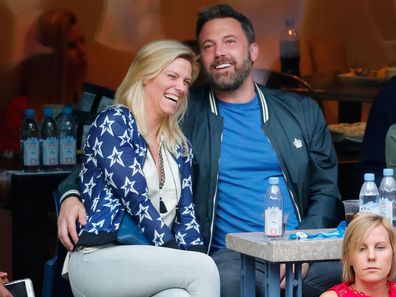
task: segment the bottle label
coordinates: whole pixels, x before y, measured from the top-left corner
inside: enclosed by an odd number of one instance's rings
[[[393,221],[393,202],[389,200],[386,198],[380,198],[379,201],[379,210],[378,214],[389,220],[390,223],[394,222]]]
[[[289,57],[287,58],[296,57],[300,57],[299,42],[298,40],[291,41],[289,40],[283,40],[281,41],[280,42],[280,57]]]
[[[65,136],[60,139],[60,164],[63,165],[75,165],[76,163],[76,140],[74,137],[70,136]]]
[[[56,137],[50,137],[42,140],[43,154],[43,165],[46,166],[54,166],[58,165],[58,141]]]
[[[276,207],[270,207],[266,209],[265,210],[265,235],[268,236],[281,236],[282,234],[282,211],[280,208]]]
[[[23,141],[22,140],[23,148],[23,165],[26,166],[38,166],[39,164],[39,142],[38,138],[29,138]]]

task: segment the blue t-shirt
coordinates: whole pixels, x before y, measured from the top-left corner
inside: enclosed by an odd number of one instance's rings
[[[256,95],[250,102],[242,104],[229,103],[218,100],[219,113],[224,119],[224,125],[220,156],[220,166],[218,184],[217,205],[213,241],[213,248],[218,249],[225,247],[225,237],[227,233],[240,232],[261,232],[265,229],[263,215],[264,209],[264,195],[268,185],[269,176],[279,176],[279,183],[284,199],[284,210],[288,215],[287,229],[294,229],[299,225],[295,212],[280,166],[278,159],[263,129],[260,103]]]

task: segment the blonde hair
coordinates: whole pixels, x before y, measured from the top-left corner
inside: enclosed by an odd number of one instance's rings
[[[154,41],[147,44],[138,52],[125,77],[116,92],[115,99],[115,103],[127,106],[132,112],[143,135],[147,136],[148,132],[145,126],[145,118],[143,82],[154,78],[160,74],[163,70],[177,58],[183,58],[190,62],[192,66],[192,83],[199,74],[199,67],[194,52],[187,46],[179,42],[171,40],[162,40],[160,41]],[[187,98],[183,98],[175,114],[167,117],[163,122],[160,128],[159,133],[163,135],[163,143],[170,152],[176,152],[176,146],[181,146],[183,154],[187,152],[188,142],[179,125],[187,109]]]
[[[363,242],[369,233],[375,228],[382,225],[388,233],[393,255],[391,269],[388,275],[388,279],[392,279],[395,277],[396,267],[395,251],[396,245],[396,233],[389,221],[383,217],[375,214],[360,214],[353,219],[348,226],[343,240],[342,247],[343,280],[344,281],[350,283],[355,283],[355,273],[351,263],[355,255],[358,251]]]
[[[40,15],[37,21],[38,39],[41,44],[52,48],[58,50],[60,50],[66,47],[67,35],[70,29],[73,25],[77,23],[77,18],[73,12],[67,10],[61,9],[52,9],[47,11]]]

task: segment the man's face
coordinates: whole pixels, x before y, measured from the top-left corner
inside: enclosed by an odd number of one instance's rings
[[[205,23],[200,33],[199,40],[201,59],[205,73],[208,79],[208,83],[216,90],[225,91],[232,91],[239,88],[251,73],[253,62],[257,57],[258,51],[257,44],[253,43],[249,45],[247,38],[240,23],[236,20],[232,18],[220,18],[211,20]]]

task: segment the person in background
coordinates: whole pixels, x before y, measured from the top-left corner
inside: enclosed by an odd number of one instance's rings
[[[228,5],[216,5],[199,13],[196,29],[196,35],[200,49],[200,58],[208,85],[190,94],[189,107],[183,123],[184,132],[189,138],[194,149],[192,186],[196,208],[196,213],[209,254],[215,261],[220,272],[221,295],[227,297],[240,296],[241,261],[239,253],[226,249],[225,234],[236,232],[263,232],[264,194],[271,176],[278,176],[285,203],[284,211],[288,214],[287,229],[306,229],[336,227],[345,214],[337,186],[337,160],[331,137],[320,109],[310,98],[267,88],[254,82],[252,75],[253,66],[259,54],[259,47],[255,40],[254,28],[248,18]],[[75,228],[76,219],[82,226],[86,224],[85,211],[77,197],[81,197],[79,185],[75,183],[76,172],[59,186],[62,203],[58,223],[58,238],[70,250],[78,239]],[[341,266],[339,262],[327,262],[311,264],[304,280],[304,296],[317,296],[341,280]],[[258,295],[262,297],[265,275],[263,262],[256,260],[256,280]],[[309,264],[304,264],[306,272]]]
[[[363,175],[367,172],[371,172],[375,174],[377,185],[379,185],[382,175],[382,170],[386,167],[385,152],[385,140],[387,132],[391,125],[396,124],[396,77],[393,77],[383,85],[373,103],[370,110],[364,136],[361,150],[359,163],[357,165],[358,174],[356,176],[357,179],[356,184],[360,187],[363,182]]]
[[[45,104],[66,104],[71,105],[77,102],[81,93],[81,88],[87,72],[87,56],[85,46],[85,39],[75,14],[70,11],[59,9],[52,9],[41,14],[35,23],[36,31],[36,39],[40,45],[45,47],[49,53],[36,54],[26,59],[13,70],[10,76],[11,83],[15,85],[12,96],[4,108],[0,120],[0,132],[3,138],[0,144],[0,153],[5,157],[12,157],[19,149],[19,133],[24,116],[24,110],[28,108],[35,108],[39,113]]]
[[[4,287],[4,283],[5,284],[9,282],[7,277],[7,273],[3,272],[0,271],[0,297],[12,297],[11,293]]]
[[[394,171],[394,177],[396,177],[396,124],[393,124],[389,129],[387,132],[385,140],[385,153],[386,167],[388,168],[392,168]]]
[[[358,216],[352,220],[347,229],[343,240],[342,247],[343,283],[336,285],[321,295],[321,297],[356,297],[360,296],[391,297],[396,297],[396,284],[393,280],[396,274],[396,234],[391,224],[384,218],[375,214],[366,214]]]
[[[87,214],[87,224],[81,228],[76,248],[66,257],[65,266],[74,296],[197,296],[217,297],[221,293],[218,272],[214,261],[204,253],[198,253],[205,251],[199,225],[196,220],[192,197],[191,176],[192,152],[187,139],[178,125],[187,108],[188,88],[198,75],[199,67],[195,55],[190,48],[176,41],[164,40],[149,43],[140,50],[131,65],[128,72],[116,93],[115,104],[107,108],[98,115],[91,127],[85,144],[81,177],[82,200]],[[150,244],[146,245],[119,245],[115,236],[125,216],[131,216]]]

